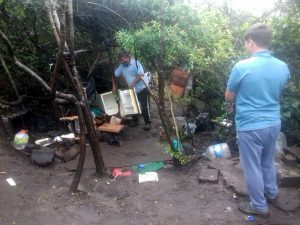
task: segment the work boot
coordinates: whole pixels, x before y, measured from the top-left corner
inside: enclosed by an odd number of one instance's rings
[[[151,129],[151,125],[152,124],[148,123],[144,125],[144,129],[145,131],[149,131]]]
[[[277,197],[271,198],[270,198],[266,196],[266,201],[271,204],[275,204],[279,201],[278,200],[279,195],[275,196]]]
[[[269,216],[269,212],[267,210],[266,212],[260,211],[257,210],[252,207],[249,202],[241,202],[238,206],[239,210],[246,214],[251,215],[255,215],[263,218],[267,218]]]

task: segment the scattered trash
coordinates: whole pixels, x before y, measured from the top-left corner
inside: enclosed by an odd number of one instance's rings
[[[233,193],[233,198],[236,199],[237,197],[236,193]]]
[[[115,116],[112,116],[110,120],[110,124],[120,125],[121,123],[121,119]]]
[[[143,174],[139,174],[139,183],[141,183],[151,181],[158,181],[158,174],[155,172],[147,172]]]
[[[6,179],[10,186],[16,186],[16,184],[14,180],[12,179],[14,178],[8,178]]]
[[[36,148],[36,145],[33,143],[28,143],[23,151],[25,154],[25,155],[30,156],[32,152],[32,150]]]
[[[222,143],[218,144],[212,145],[208,147],[205,153],[205,156],[211,160],[215,158],[230,158],[231,156],[230,150],[228,144],[226,143]]]
[[[254,222],[256,218],[254,217],[256,216],[250,215],[246,216],[245,215],[244,219],[249,222]]]
[[[183,151],[183,147],[180,141],[179,142],[177,138],[174,138],[172,142],[172,147],[177,150],[180,150],[182,152]]]
[[[14,148],[18,150],[22,150],[25,149],[26,146],[28,142],[29,137],[27,133],[29,131],[25,130],[21,130],[15,135],[13,144]]]
[[[112,172],[112,176],[120,176],[125,177],[123,176],[128,176],[132,175],[132,171],[128,169],[120,168],[114,168]]]
[[[117,174],[115,177],[114,175],[114,178],[112,180],[108,181],[106,181],[106,185],[107,183],[108,185],[115,181],[118,176]]]
[[[232,208],[231,207],[227,207],[223,210],[226,212],[228,212],[232,211]]]
[[[196,130],[196,132],[209,131],[210,129],[210,124],[209,113],[207,112],[203,112],[201,113],[196,117],[195,122],[194,122],[197,127]]]
[[[35,143],[37,145],[45,147],[54,143],[54,142],[55,141],[50,138],[44,138],[42,139],[36,140]]]
[[[53,140],[56,142],[62,142],[63,141],[61,137],[60,136],[56,136],[56,138],[55,136]]]
[[[0,172],[0,174],[5,175],[8,173],[6,172]]]
[[[147,163],[143,163],[136,165],[132,166],[132,170],[138,173],[143,173],[156,171],[157,170],[163,168],[164,165],[162,161],[155,161],[153,162]]]
[[[185,129],[184,128],[186,125],[186,117],[176,117],[175,120],[179,130]]]
[[[139,164],[138,166],[140,170],[143,170],[145,168],[145,164]]]
[[[43,148],[37,150],[33,150],[31,156],[31,158],[33,162],[40,166],[45,166],[53,162],[54,156],[54,150],[47,147],[43,147]]]
[[[74,133],[70,133],[68,134],[62,135],[59,137],[66,139],[74,139],[75,138],[75,134]]]
[[[227,119],[223,119],[220,123],[219,121],[218,124],[224,127],[227,127],[228,128],[232,126],[233,122],[231,120]]]
[[[196,130],[197,127],[196,124],[192,123],[185,123],[184,129],[184,133],[186,136],[190,136],[190,134],[194,134]]]

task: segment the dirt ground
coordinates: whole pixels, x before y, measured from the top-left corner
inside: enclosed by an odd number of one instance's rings
[[[226,224],[230,225],[251,224],[244,219],[244,215],[237,210],[237,203],[245,199],[245,197],[235,196],[234,192],[226,188],[221,177],[218,183],[199,183],[198,178],[201,168],[207,167],[208,161],[201,159],[195,161],[183,168],[177,169],[168,164],[164,168],[157,171],[159,180],[158,182],[139,183],[137,174],[127,177],[119,177],[113,182],[106,184],[112,179],[106,176],[101,178],[95,175],[95,167],[90,149],[88,152],[79,188],[81,193],[69,193],[69,187],[74,174],[65,169],[75,169],[77,160],[73,160],[67,163],[54,163],[47,167],[40,167],[32,163],[29,158],[8,146],[1,146],[0,151],[0,172],[7,172],[7,174],[0,174],[0,225],[61,225],[65,224],[72,225],[127,225],[131,224],[142,225],[156,225],[160,224],[171,225],[217,225]],[[300,210],[288,213],[279,210],[271,206],[270,210],[271,216],[267,219],[257,218],[252,224],[300,225]],[[12,187],[5,181],[9,177],[13,177],[17,185]],[[139,134],[145,131],[140,128],[129,128],[136,130],[130,135]],[[155,125],[153,133],[159,134],[159,127]],[[151,152],[152,145],[142,146]],[[133,153],[127,157],[134,157]]]

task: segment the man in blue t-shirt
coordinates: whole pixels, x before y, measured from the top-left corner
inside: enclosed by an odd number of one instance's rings
[[[119,77],[123,76],[128,86],[128,88],[135,88],[139,102],[140,102],[142,113],[144,120],[145,124],[144,126],[144,130],[150,130],[151,128],[151,122],[149,108],[149,92],[142,80],[143,74],[144,76],[144,71],[142,66],[139,61],[136,60],[130,57],[129,53],[125,51],[121,51],[118,56],[121,63],[115,71],[115,77],[119,78]],[[138,125],[138,118],[137,116],[133,116],[133,120],[134,125]],[[113,84],[113,89],[115,89],[115,84]]]
[[[267,202],[275,201],[278,195],[278,189],[276,181],[276,172],[274,163],[275,147],[275,143],[281,129],[280,110],[280,96],[290,76],[289,69],[285,63],[273,57],[267,48],[271,38],[272,31],[270,27],[264,24],[255,24],[249,28],[245,35],[245,46],[247,53],[252,56],[245,60],[238,62],[233,68],[229,78],[225,95],[226,102],[235,103],[236,107],[236,118],[237,134],[241,164],[243,168],[248,193],[250,198],[250,202],[243,202],[239,204],[239,209],[244,213],[257,215],[265,218],[269,215]]]

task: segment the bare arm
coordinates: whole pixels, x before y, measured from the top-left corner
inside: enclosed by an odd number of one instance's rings
[[[225,93],[225,99],[228,104],[227,103],[227,107],[226,111],[229,113],[233,112],[233,106],[235,99],[235,93],[231,91],[228,88]]]
[[[144,74],[138,74],[133,82],[127,87],[132,88],[137,84],[138,81],[142,79],[143,75]]]
[[[234,103],[235,99],[235,92],[233,92],[228,89],[227,89],[225,93],[225,98],[226,102],[230,103]]]

